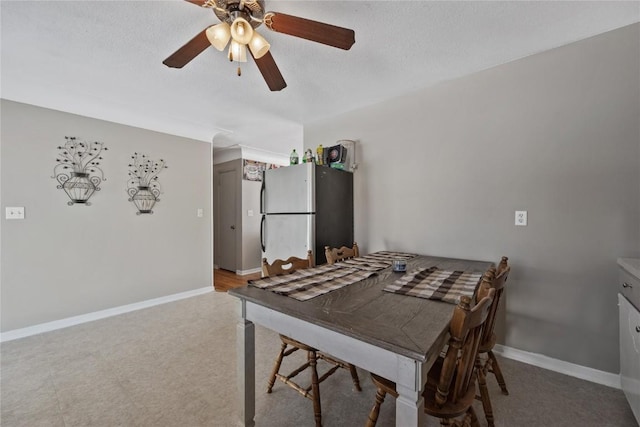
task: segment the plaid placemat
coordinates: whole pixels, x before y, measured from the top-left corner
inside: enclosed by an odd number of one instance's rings
[[[376,273],[373,271],[368,271],[352,268],[348,268],[340,267],[335,264],[333,265],[325,265],[308,269],[298,270],[290,274],[263,278],[249,281],[250,285],[286,296],[288,296],[300,301],[305,301],[324,294],[365,279]]]
[[[366,258],[374,260],[391,262],[395,259],[406,260],[416,257],[418,255],[409,253],[388,251],[380,251],[372,253],[363,256]]]
[[[365,255],[365,256],[353,258],[342,260],[333,265],[340,267],[355,268],[368,271],[378,271],[386,268],[391,265],[391,261],[380,260],[375,258],[370,257]]]
[[[445,302],[457,304],[459,300],[460,296],[466,295],[470,297],[473,295],[482,277],[482,273],[478,272],[472,272],[440,270],[435,267],[429,268],[420,268],[409,272],[392,284],[386,286],[384,290],[389,292],[435,300],[440,300]]]

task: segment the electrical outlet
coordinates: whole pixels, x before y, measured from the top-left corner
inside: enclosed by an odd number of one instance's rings
[[[527,211],[515,211],[515,225],[518,226],[526,226],[527,224]]]
[[[6,207],[6,219],[24,219],[25,212],[25,208],[23,207]]]

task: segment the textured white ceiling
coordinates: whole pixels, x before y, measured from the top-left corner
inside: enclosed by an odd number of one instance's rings
[[[218,146],[238,144],[284,153],[302,142],[302,124],[393,97],[640,21],[640,2],[514,1],[493,2],[459,1],[266,1],[266,9],[355,29],[356,43],[348,52],[271,31],[262,26],[257,29],[271,42],[271,51],[288,85],[282,92],[270,92],[252,60],[242,66],[242,77],[235,75],[236,65],[227,61],[225,53],[209,48],[182,69],[170,69],[161,62],[204,28],[219,21],[211,11],[183,1],[5,1],[0,2],[1,26],[0,97],[210,142]]]

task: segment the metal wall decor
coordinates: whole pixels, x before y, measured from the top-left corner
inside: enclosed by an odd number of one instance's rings
[[[56,160],[57,164],[54,168],[54,178],[59,182],[58,189],[63,189],[70,199],[67,205],[81,204],[90,205],[89,198],[93,195],[95,191],[99,191],[101,182],[105,180],[103,172],[99,165],[102,159],[101,154],[103,150],[108,151],[102,142],[95,142],[89,143],[79,140],[75,137],[65,136],[66,141],[64,145],[56,147],[59,152]]]
[[[161,187],[157,177],[160,172],[167,167],[163,158],[156,162],[150,159],[144,154],[135,153],[132,157],[133,161],[129,166],[129,179],[127,183],[127,192],[130,197],[128,200],[134,204],[138,210],[137,215],[144,214],[152,214],[155,203],[160,201],[159,196],[161,193]]]

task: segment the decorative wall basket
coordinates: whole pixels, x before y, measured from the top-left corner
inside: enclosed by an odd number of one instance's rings
[[[59,152],[56,160],[57,164],[54,168],[54,173],[53,177],[59,182],[58,189],[63,189],[69,198],[68,205],[80,204],[91,205],[89,199],[95,192],[100,190],[100,184],[105,180],[103,172],[99,166],[102,159],[101,152],[109,150],[100,142],[88,143],[84,141],[77,140],[76,137],[71,137],[65,136],[66,141],[64,145],[56,147]]]
[[[153,214],[152,208],[159,199],[160,191],[156,188],[152,188],[145,186],[138,186],[135,188],[129,188],[127,191],[130,197],[129,201],[132,201],[138,210],[137,214]]]
[[[132,157],[133,161],[129,166],[129,179],[127,183],[127,192],[130,197],[128,200],[134,204],[138,210],[137,215],[144,214],[152,214],[154,205],[160,201],[159,196],[161,193],[161,187],[157,177],[160,172],[167,167],[163,158],[156,162],[148,158],[143,154],[135,153]]]

